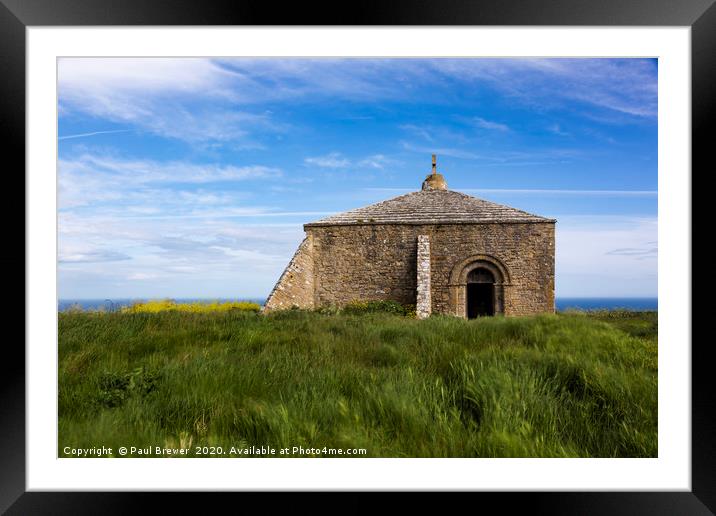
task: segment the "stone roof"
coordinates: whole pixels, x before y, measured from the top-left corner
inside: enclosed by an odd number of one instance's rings
[[[514,223],[557,222],[554,220],[531,214],[527,212],[446,189],[427,189],[406,194],[374,204],[327,217],[305,225],[303,227],[341,225],[374,224],[404,224],[408,225],[437,224]]]

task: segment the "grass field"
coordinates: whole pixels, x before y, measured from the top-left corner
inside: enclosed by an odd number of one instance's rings
[[[471,321],[439,316],[422,321],[396,314],[351,312],[334,314],[288,311],[265,315],[239,309],[209,312],[171,310],[152,313],[59,313],[59,456],[76,456],[72,449],[108,447],[116,457],[119,446],[134,446],[156,457],[156,447],[186,447],[190,456],[266,456],[254,447],[274,448],[277,456],[333,456],[340,450],[364,449],[367,457],[657,457],[657,312],[579,312],[523,318],[487,318]],[[291,453],[279,455],[287,447]]]

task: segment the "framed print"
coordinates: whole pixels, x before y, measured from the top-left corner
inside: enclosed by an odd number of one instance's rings
[[[88,2],[4,2],[2,8],[4,145],[26,174],[18,188],[25,192],[24,260],[10,254],[5,263],[25,271],[25,350],[14,349],[4,378],[3,507],[11,513],[125,511],[137,491],[469,491],[515,509],[524,504],[548,513],[710,513],[715,506],[714,390],[708,387],[709,348],[692,341],[692,170],[707,167],[713,103],[716,11],[711,2],[687,2],[676,11],[667,3],[554,4],[537,2],[375,5],[347,20],[306,7],[274,13],[254,2],[201,5],[185,2],[180,9]],[[583,291],[602,298],[646,297],[633,306],[655,311],[641,319],[602,311],[588,317],[567,311]],[[473,343],[492,339],[518,343],[508,350],[488,347],[471,357]],[[6,204],[6,220],[17,220],[16,194]],[[587,429],[577,437],[554,422]],[[408,185],[424,154],[429,165]]]

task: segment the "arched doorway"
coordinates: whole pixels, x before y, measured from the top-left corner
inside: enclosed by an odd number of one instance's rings
[[[495,278],[491,271],[483,267],[479,267],[470,271],[467,277],[467,317],[470,319],[482,316],[491,316],[495,314]]]
[[[453,314],[460,317],[469,318],[492,315],[506,315],[506,306],[511,285],[510,273],[504,264],[497,258],[489,255],[480,254],[470,256],[455,264],[452,269],[449,282],[450,294],[450,309]]]

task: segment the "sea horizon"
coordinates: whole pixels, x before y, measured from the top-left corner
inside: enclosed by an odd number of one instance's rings
[[[58,311],[64,311],[74,306],[78,306],[84,310],[96,310],[100,309],[111,311],[140,302],[152,300],[170,299],[177,302],[212,302],[247,301],[256,303],[262,306],[267,298],[251,297],[239,297],[231,298],[211,297],[197,298],[148,297],[144,298],[122,298],[110,299],[88,298],[66,298],[58,300]],[[584,310],[622,309],[638,311],[645,310],[658,310],[658,297],[557,297],[555,301],[556,311],[563,311],[571,309]]]

